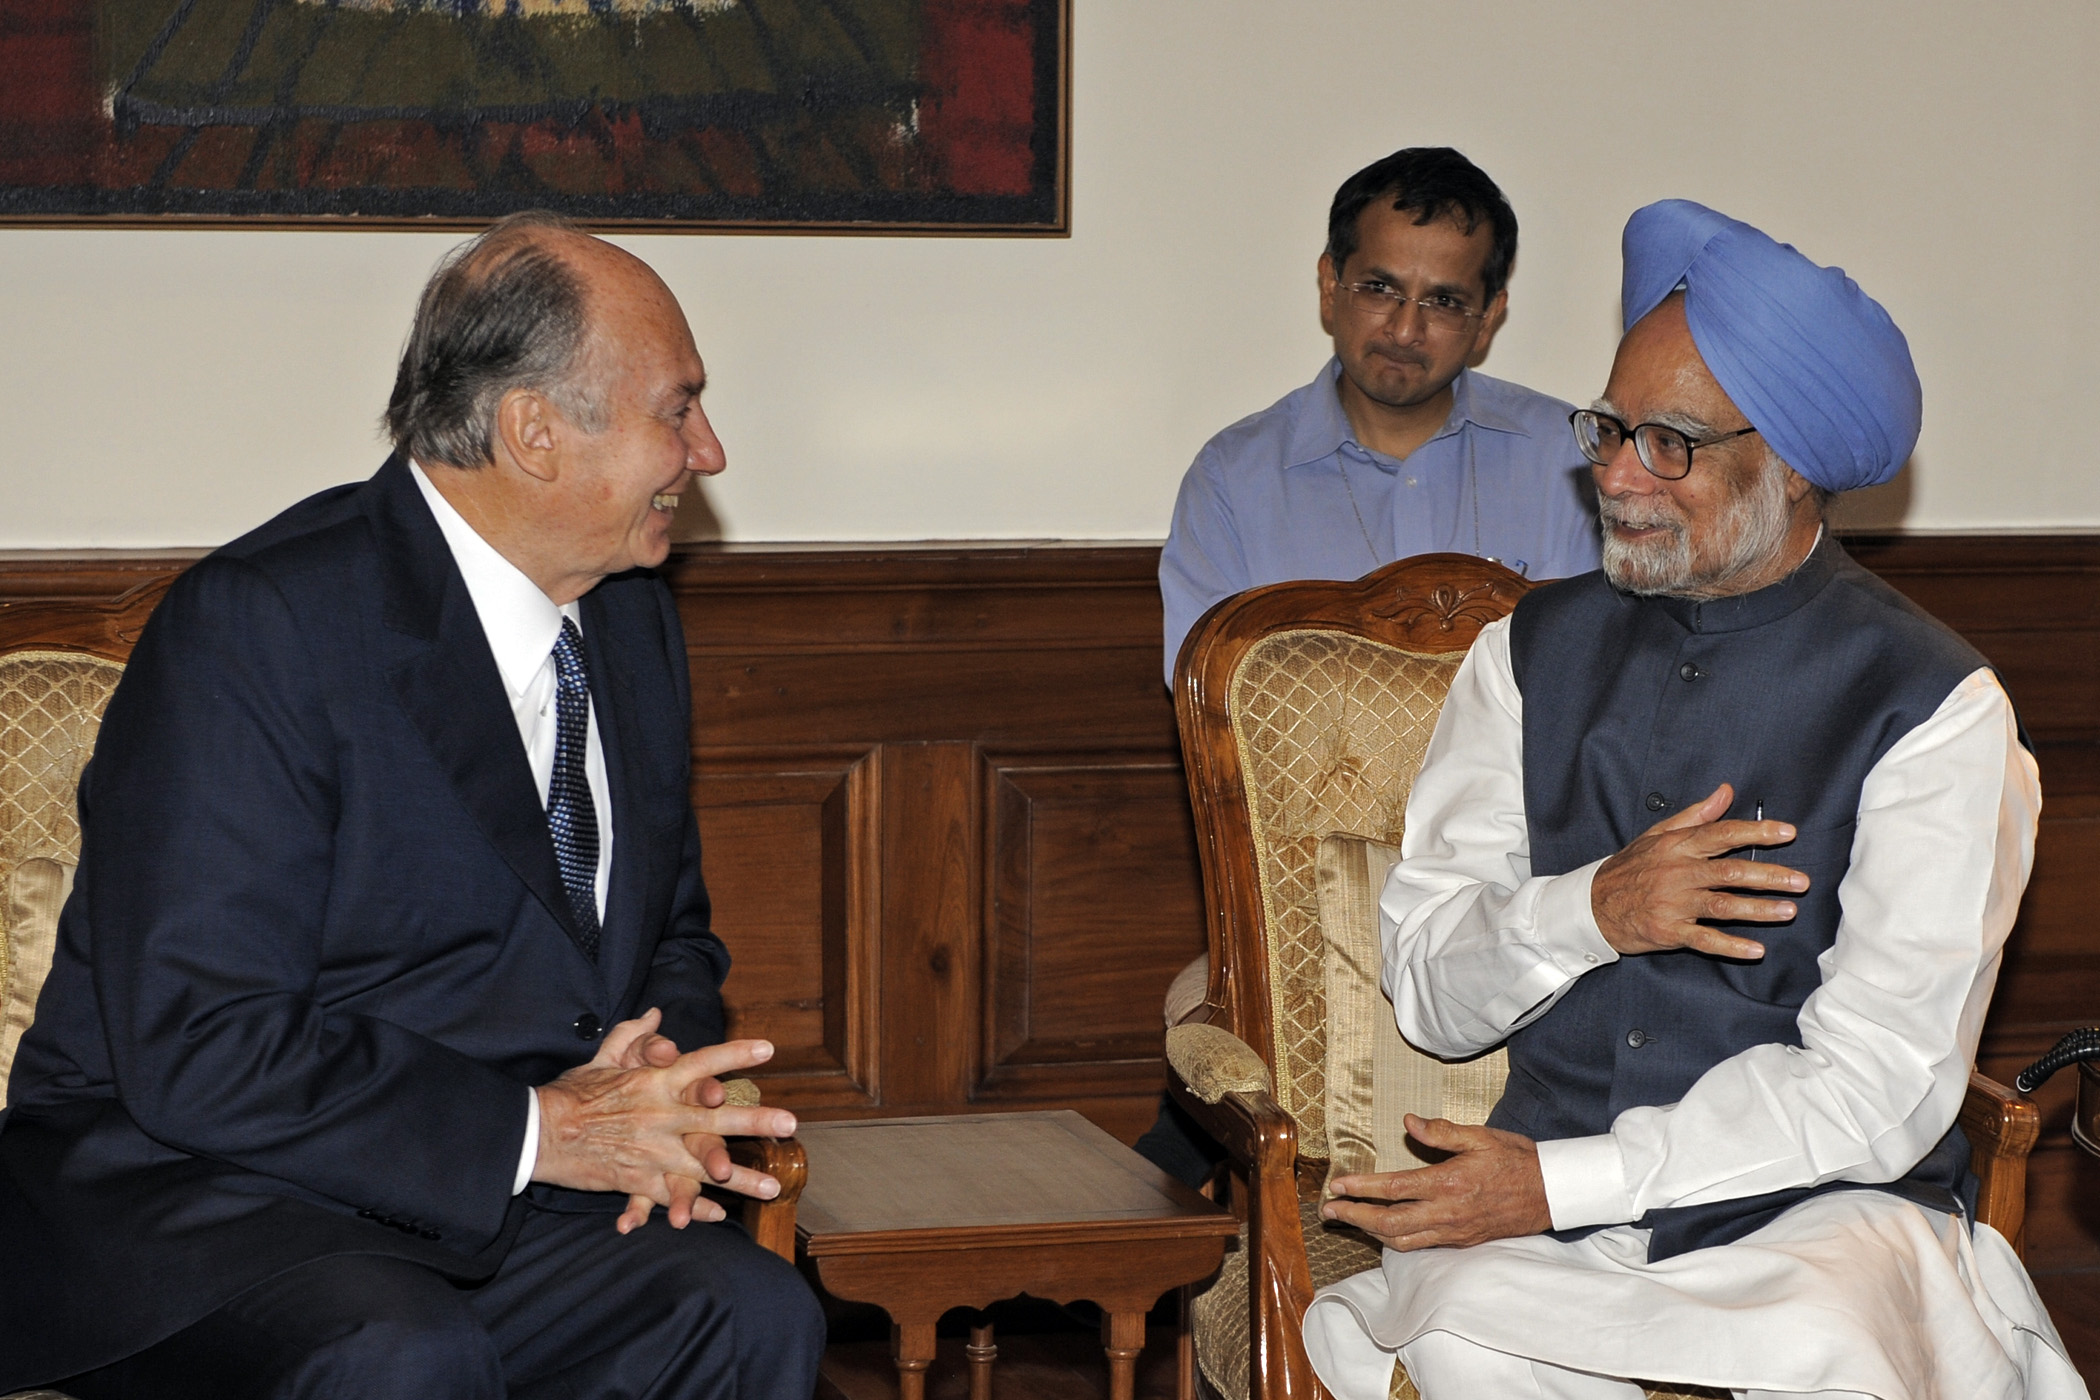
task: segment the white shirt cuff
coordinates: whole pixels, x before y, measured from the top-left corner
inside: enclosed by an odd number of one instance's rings
[[[530,1182],[536,1165],[540,1119],[540,1110],[536,1089],[528,1088],[528,1117],[517,1171],[514,1180],[512,1195],[520,1194]]]
[[[1602,858],[1551,880],[1543,891],[1537,907],[1536,927],[1541,931],[1540,946],[1562,971],[1572,978],[1619,959],[1619,955],[1604,938],[1595,918],[1592,887],[1595,875],[1603,862]]]
[[[1626,1184],[1622,1154],[1615,1136],[1603,1135],[1537,1142],[1538,1160],[1554,1229],[1569,1229],[1625,1223],[1634,1218],[1632,1195]]]

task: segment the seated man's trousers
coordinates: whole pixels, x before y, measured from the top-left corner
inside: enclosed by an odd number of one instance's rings
[[[335,1256],[310,1262],[263,1283],[179,1334],[109,1367],[60,1383],[59,1388],[83,1400],[546,1400],[601,1396],[653,1400],[809,1400],[826,1333],[818,1303],[795,1270],[728,1222],[673,1230],[658,1211],[645,1226],[622,1237],[610,1213],[570,1214],[534,1209],[497,1275],[481,1286],[461,1286],[413,1263],[378,1255]]]

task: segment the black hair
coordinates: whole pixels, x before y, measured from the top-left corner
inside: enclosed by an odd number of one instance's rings
[[[1450,218],[1469,236],[1485,220],[1492,232],[1491,247],[1482,271],[1486,295],[1490,301],[1507,286],[1517,253],[1518,225],[1512,207],[1492,180],[1461,153],[1446,146],[1401,149],[1350,176],[1336,192],[1329,214],[1327,251],[1337,278],[1359,245],[1359,220],[1364,210],[1376,201],[1389,198],[1395,211],[1415,213],[1414,224],[1426,225],[1440,218]]]

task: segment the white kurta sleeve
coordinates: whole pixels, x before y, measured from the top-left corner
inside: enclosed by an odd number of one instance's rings
[[[1401,861],[1390,873],[1380,900],[1385,982],[1403,1036],[1420,1049],[1443,1056],[1466,1056],[1491,1047],[1548,1009],[1579,975],[1618,958],[1599,932],[1590,908],[1593,864],[1554,878],[1531,876],[1522,779],[1522,700],[1511,669],[1507,618],[1485,627],[1457,672],[1407,806]]]
[[[1802,1045],[1759,1044],[1714,1066],[1674,1105],[1628,1109],[1603,1136],[1541,1144],[1540,1164],[1557,1229],[1632,1221],[1650,1209],[1712,1202],[1841,1180],[1884,1183],[1902,1176],[1938,1142],[1959,1111],[2003,950],[2031,867],[2040,796],[2035,760],[2019,743],[2011,704],[1991,672],[1981,669],[1962,680],[1932,717],[1893,745],[1864,782],[1849,870],[1839,887],[1841,917],[1834,944],[1819,960],[1823,980],[1798,1014]]]

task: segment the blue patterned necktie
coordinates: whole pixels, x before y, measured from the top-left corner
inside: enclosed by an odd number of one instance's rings
[[[595,960],[601,929],[596,895],[599,837],[595,807],[586,769],[589,704],[588,674],[575,622],[565,617],[552,653],[557,673],[557,738],[547,804],[547,812],[559,869],[586,953]]]

